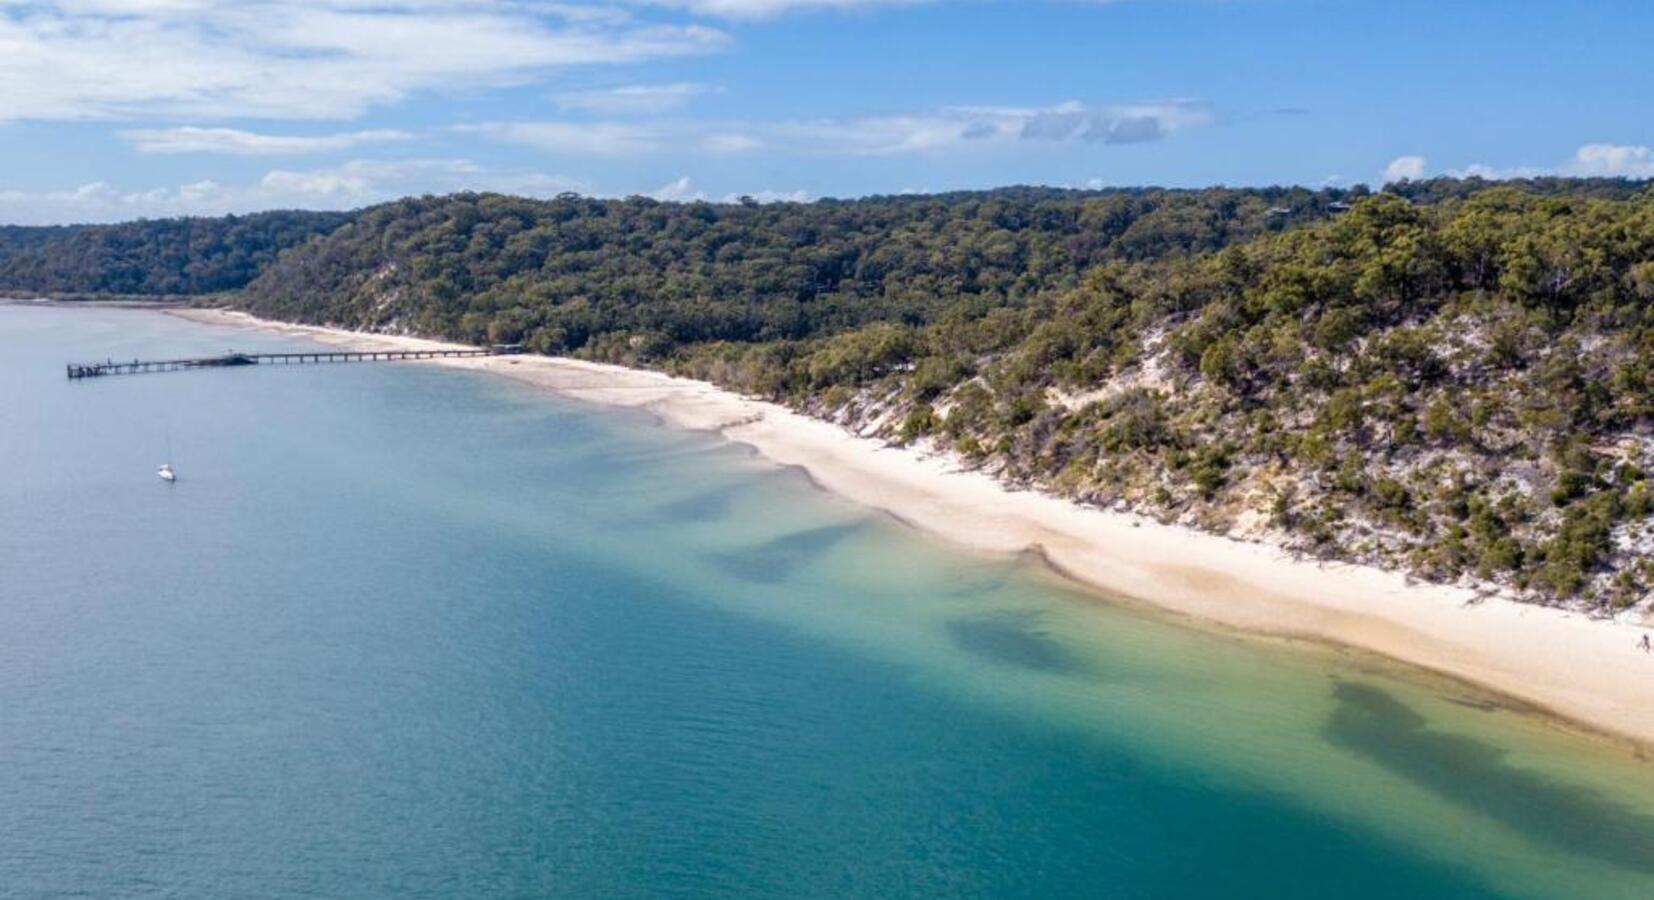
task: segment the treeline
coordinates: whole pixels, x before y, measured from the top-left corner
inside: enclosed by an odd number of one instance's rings
[[[491,194],[411,199],[372,208],[322,241],[297,249],[249,286],[242,302],[266,315],[373,328],[400,328],[469,341],[522,341],[540,351],[617,358],[639,344],[658,357],[678,346],[712,341],[765,342],[803,340],[879,322],[925,323],[947,313],[982,312],[1076,285],[1087,270],[1105,261],[1158,259],[1202,253],[1330,214],[1345,192],[1295,189],[1085,192],[1017,188],[978,193],[789,204],[673,204],[644,199],[602,200],[568,196],[545,202]]]
[[[1478,177],[1460,178],[1442,176],[1433,178],[1401,181],[1386,186],[1385,191],[1421,204],[1432,204],[1452,199],[1464,199],[1493,188],[1516,189],[1526,194],[1584,199],[1629,200],[1645,193],[1648,182],[1615,177],[1577,178],[1573,177],[1541,176],[1493,181]]]
[[[28,226],[0,225],[0,264],[24,252],[33,250],[66,237],[75,230],[75,226]]]
[[[335,229],[349,219],[349,213],[278,211],[244,216],[147,220],[111,225],[0,229],[0,290],[63,294],[181,295],[206,294],[240,289],[274,262],[280,252]]]

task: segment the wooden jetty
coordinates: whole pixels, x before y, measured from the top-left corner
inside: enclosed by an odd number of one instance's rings
[[[333,363],[376,362],[498,356],[519,354],[523,351],[518,345],[496,345],[488,348],[440,350],[326,351],[313,351],[289,353],[245,353],[231,352],[222,356],[166,360],[144,360],[116,361],[111,359],[101,363],[67,364],[67,377],[72,380],[92,377],[199,369],[236,367],[254,365],[287,365]]]

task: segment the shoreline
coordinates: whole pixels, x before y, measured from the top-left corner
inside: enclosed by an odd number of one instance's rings
[[[1013,490],[980,472],[960,469],[945,459],[883,444],[770,402],[742,397],[710,384],[643,370],[562,358],[526,355],[429,361],[435,365],[492,373],[585,402],[647,410],[675,427],[716,432],[778,465],[799,467],[823,490],[876,510],[965,549],[998,554],[1036,554],[1059,576],[1123,600],[1242,632],[1349,648],[1472,685],[1515,702],[1515,712],[1542,714],[1574,728],[1629,742],[1636,750],[1654,748],[1654,656],[1637,649],[1637,640],[1654,627],[1479,595],[1469,589],[1413,581],[1404,574],[1361,565],[1298,559],[1277,548],[1163,524],[1131,514],[1091,508],[1032,490]],[[160,311],[204,324],[274,331],[347,348],[380,349],[455,347],[440,341],[277,322],[227,310],[169,308]]]

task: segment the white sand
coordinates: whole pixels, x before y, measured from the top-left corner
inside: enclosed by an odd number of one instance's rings
[[[1011,491],[988,476],[850,434],[837,426],[703,383],[615,366],[535,356],[445,360],[442,365],[496,373],[588,402],[649,409],[676,426],[719,432],[779,464],[800,466],[825,488],[858,503],[882,510],[967,548],[1004,554],[1036,549],[1065,574],[1107,592],[1238,629],[1352,646],[1479,685],[1596,730],[1654,746],[1654,656],[1637,649],[1643,627],[1491,597],[1480,602],[1463,589],[1411,582],[1402,575],[1370,567],[1299,561],[1276,549],[1077,505],[1032,491]],[[269,322],[238,313],[190,309],[175,313],[205,323],[280,330],[335,345],[366,349],[451,346],[429,341]]]

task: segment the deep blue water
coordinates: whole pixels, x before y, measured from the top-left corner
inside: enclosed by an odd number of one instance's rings
[[[181,373],[67,383],[68,360],[292,346],[292,339],[216,330],[141,311],[0,307],[0,895],[23,897],[1384,897],[1654,897],[1654,772],[1644,763],[1438,686],[1327,652],[1267,646],[1187,628],[1086,598],[1020,562],[965,556],[839,501],[713,437],[673,432],[640,415],[581,406],[478,375],[396,364]],[[152,475],[169,446],[182,479],[169,487]]]

